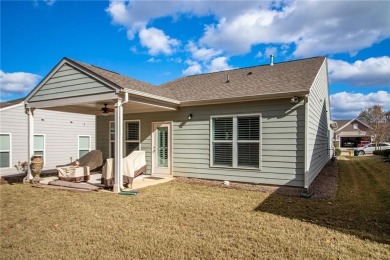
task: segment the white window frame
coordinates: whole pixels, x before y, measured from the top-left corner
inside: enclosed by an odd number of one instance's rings
[[[91,135],[78,135],[78,139],[77,141],[78,143],[77,148],[78,146],[77,153],[77,158],[80,159],[80,137],[89,137],[89,145],[88,152],[92,151],[91,150],[92,145],[90,144],[92,144],[92,140]],[[81,149],[84,150],[86,149]]]
[[[33,153],[34,155],[36,151],[38,152],[43,152],[43,157],[42,159],[45,163],[46,155],[46,138],[45,134],[34,134],[34,139],[36,135],[37,136],[43,136],[43,149],[42,151],[40,150],[36,150],[35,147],[35,141],[33,144]]]
[[[126,147],[127,147],[126,143],[138,143],[139,149],[140,152],[141,148],[141,121],[138,119],[134,120],[124,120],[123,128],[124,126],[123,135],[124,133],[123,142],[124,148],[123,153],[126,154],[127,154]],[[127,123],[129,123],[130,122],[138,122],[139,126],[138,133],[138,138],[140,138],[136,141],[132,140],[127,140],[127,132],[126,134]]]
[[[116,152],[114,151],[112,151],[111,148],[111,143],[115,143],[115,132],[114,133],[114,138],[112,141],[111,138],[111,131],[112,127],[111,126],[113,123],[115,128],[115,121],[109,121],[109,128],[108,126],[109,131],[108,135],[109,151],[109,158],[113,158],[115,157],[111,154]]]
[[[358,124],[359,123],[353,123],[353,128],[354,130],[358,130],[359,129]]]
[[[126,128],[128,122],[138,122],[139,126],[139,131],[138,135],[139,139],[138,138],[139,148],[140,152],[141,150],[141,120],[139,119],[136,119],[132,120],[124,120],[123,123],[123,154],[126,154],[126,148],[125,144],[128,142],[132,143],[136,143],[138,141],[131,140],[127,140]],[[114,144],[115,142],[115,136],[113,141],[112,139],[111,141],[111,124],[116,122],[114,121],[109,121],[109,135],[108,139],[109,143],[109,158],[114,158],[114,155],[115,151],[112,151],[111,147],[113,142]]]
[[[210,167],[215,168],[221,168],[242,169],[257,170],[262,171],[262,113],[254,113],[252,114],[244,114],[222,115],[214,115],[210,116],[210,145],[209,149],[210,153]],[[238,143],[259,143],[259,167],[248,167],[238,166]],[[259,117],[259,140],[238,140],[238,127],[237,118],[239,117]],[[230,116],[233,120],[233,136],[232,140],[213,140],[214,126],[213,119],[218,118],[229,118]],[[231,142],[233,151],[232,152],[232,165],[230,168],[229,166],[215,165],[212,163],[214,162],[213,143],[218,143],[218,142],[222,143],[226,143]]]
[[[5,169],[12,168],[12,134],[10,133],[0,133],[0,134],[5,135],[9,135],[9,150],[0,150],[0,152],[9,152],[9,167],[0,167],[0,169]]]

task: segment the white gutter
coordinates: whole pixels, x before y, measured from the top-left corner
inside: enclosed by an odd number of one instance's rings
[[[217,99],[193,100],[185,101],[180,102],[180,107],[191,106],[200,105],[221,104],[223,103],[242,102],[248,101],[267,100],[285,98],[290,98],[293,96],[302,96],[306,95],[310,92],[308,91],[299,91],[295,92],[288,92],[290,93],[282,92],[269,94],[255,95],[239,97],[236,97]]]
[[[173,99],[160,96],[152,94],[139,91],[131,89],[126,88],[122,90],[124,91],[123,92],[140,96],[144,97],[158,100],[175,104],[180,104],[180,101]]]

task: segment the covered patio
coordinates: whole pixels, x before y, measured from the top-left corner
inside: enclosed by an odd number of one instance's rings
[[[179,101],[176,100],[166,92],[162,93],[159,88],[149,84],[128,78],[116,73],[66,58],[63,58],[54,68],[25,99],[26,113],[28,117],[28,153],[29,165],[33,156],[34,124],[34,109],[42,109],[85,114],[100,116],[114,114],[114,165],[115,183],[113,189],[114,192],[119,192],[124,188],[122,177],[123,172],[124,142],[124,133],[123,114],[153,112],[174,111],[178,109]],[[33,178],[30,167],[27,176],[27,180],[32,180]]]

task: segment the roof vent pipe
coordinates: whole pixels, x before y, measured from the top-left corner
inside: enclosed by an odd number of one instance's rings
[[[227,83],[231,82],[230,81],[230,78],[228,73],[227,76],[226,84]]]
[[[270,55],[270,66],[273,66],[274,64],[274,56],[272,55]]]

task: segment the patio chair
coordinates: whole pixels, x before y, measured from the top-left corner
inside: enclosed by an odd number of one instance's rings
[[[79,161],[79,165],[75,167],[75,161],[69,164],[61,165],[56,166],[58,172],[58,176],[60,180],[70,181],[75,182],[85,181],[89,180],[90,172],[96,171],[100,169],[103,163],[102,152],[99,150],[93,150],[81,157],[76,161]]]
[[[145,173],[147,168],[146,163],[145,151],[133,151],[132,153],[123,159],[123,183],[125,186],[132,187],[133,179],[143,173]],[[115,182],[114,168],[114,159],[112,158],[107,159],[102,171],[102,179],[101,183],[106,187],[110,188],[114,186]]]

